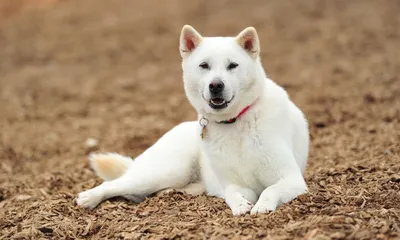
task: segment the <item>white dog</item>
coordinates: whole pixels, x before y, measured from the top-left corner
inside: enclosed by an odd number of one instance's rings
[[[79,194],[77,204],[86,208],[94,208],[103,200],[117,196],[121,196],[138,201],[151,194],[166,189],[173,189],[195,195],[204,193],[223,198],[236,216],[248,213],[255,214],[273,211],[280,205],[292,200],[308,190],[303,175],[308,157],[309,141],[308,125],[302,113],[289,98],[285,90],[267,78],[260,61],[260,45],[256,30],[251,27],[245,29],[236,37],[203,37],[191,26],[185,25],[182,30],[180,38],[180,52],[183,59],[182,67],[185,90],[189,100],[198,113],[198,121],[179,124],[163,136],[152,146],[134,160],[117,154],[95,154],[90,157],[92,166],[98,176],[105,180],[101,185]]]

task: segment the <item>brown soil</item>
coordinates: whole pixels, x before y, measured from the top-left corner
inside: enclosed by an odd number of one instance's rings
[[[0,239],[75,238],[190,238],[221,239],[225,238],[316,239],[379,239],[400,238],[400,6],[400,2],[395,0],[307,1],[274,0],[235,1],[144,1],[71,0],[20,10],[8,6],[2,10],[6,17],[0,19]],[[73,202],[77,193],[101,183],[88,166],[86,140],[93,137],[99,141],[96,151],[113,151],[133,156],[143,151],[171,127],[182,121],[195,119],[196,114],[187,101],[182,87],[178,37],[183,24],[191,24],[205,35],[234,35],[248,25],[256,26],[261,39],[263,63],[270,77],[286,88],[294,101],[305,113],[310,123],[312,142],[308,169],[305,175],[311,192],[283,206],[273,213],[256,216],[232,217],[227,205],[220,199],[205,196],[195,197],[174,193],[150,198],[138,205],[119,199],[108,200],[92,211],[78,208]]]

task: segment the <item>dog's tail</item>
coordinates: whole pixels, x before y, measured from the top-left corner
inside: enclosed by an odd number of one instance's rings
[[[119,177],[125,173],[125,172],[133,162],[132,158],[120,155],[115,153],[111,153],[99,154],[95,153],[90,155],[89,158],[91,166],[97,175],[105,181],[113,180]]]

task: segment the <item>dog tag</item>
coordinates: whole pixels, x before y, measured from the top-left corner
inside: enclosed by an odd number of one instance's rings
[[[200,136],[202,140],[205,136],[206,130],[206,126],[207,126],[209,122],[208,119],[207,119],[203,117],[199,120],[199,123],[202,128]]]
[[[203,126],[200,136],[201,136],[201,139],[203,139],[205,135],[206,131],[206,126]]]

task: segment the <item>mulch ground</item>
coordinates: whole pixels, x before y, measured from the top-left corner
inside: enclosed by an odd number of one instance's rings
[[[262,0],[248,1],[225,0],[217,1],[163,1],[93,0],[35,1],[25,8],[13,7],[11,1],[1,8],[0,27],[0,239],[35,239],[42,238],[65,239],[85,238],[100,239],[168,239],[175,238],[190,239],[252,239],[256,238],[283,239],[400,239],[400,2],[391,0],[319,1]],[[191,24],[205,35],[235,35],[248,25],[256,27],[261,38],[263,63],[269,76],[287,89],[293,100],[305,113],[310,123],[312,142],[306,178],[311,192],[279,208],[276,212],[257,216],[234,217],[222,199],[204,196],[195,197],[174,193],[149,198],[137,205],[118,198],[107,201],[94,210],[84,210],[73,204],[77,193],[101,183],[88,166],[87,155],[90,151],[112,151],[135,156],[148,147],[169,129],[180,122],[195,119],[196,114],[187,101],[183,90],[178,43],[179,32],[184,24]],[[87,147],[87,138],[97,139],[97,146]],[[22,4],[28,0],[12,2]]]

